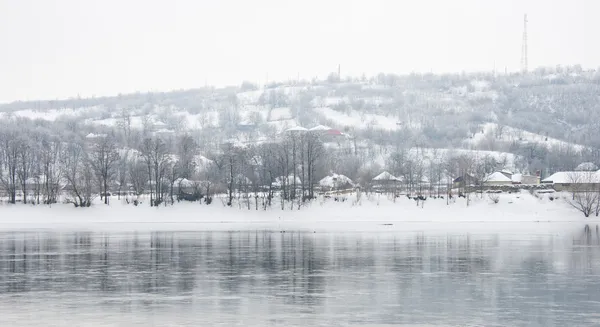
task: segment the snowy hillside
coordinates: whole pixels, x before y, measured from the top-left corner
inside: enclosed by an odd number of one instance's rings
[[[588,147],[578,144],[563,141],[550,137],[530,132],[520,129],[502,125],[495,123],[485,123],[480,126],[481,130],[475,133],[470,137],[464,141],[466,147],[471,148],[497,148],[502,145],[523,144],[538,144],[549,149],[554,148],[571,148],[579,152]]]
[[[543,166],[558,165],[549,169],[573,168],[582,161],[598,162],[595,149],[600,144],[600,103],[600,74],[594,71],[573,73],[570,67],[558,72],[553,68],[527,75],[453,74],[444,75],[416,74],[401,76],[391,74],[341,80],[331,76],[326,80],[296,81],[259,86],[247,82],[238,87],[208,88],[162,93],[143,93],[101,98],[22,102],[0,105],[0,121],[19,119],[37,120],[36,124],[49,129],[71,130],[75,128],[84,135],[114,133],[127,136],[129,142],[138,142],[140,133],[173,136],[188,133],[198,141],[204,153],[214,152],[226,141],[250,144],[276,139],[291,128],[312,128],[323,124],[341,132],[327,142],[328,148],[357,154],[372,164],[384,165],[390,154],[398,149],[440,149],[433,156],[421,150],[418,155],[430,159],[446,151],[457,153],[467,150],[476,157],[492,157],[520,170],[532,165]],[[573,159],[573,153],[583,156],[585,160]],[[539,153],[541,147],[547,152]],[[562,158],[558,164],[555,157]]]

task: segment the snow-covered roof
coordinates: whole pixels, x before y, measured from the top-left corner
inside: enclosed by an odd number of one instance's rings
[[[506,175],[501,172],[495,172],[486,177],[488,178],[484,181],[491,182],[512,182],[511,178],[507,177]]]
[[[285,131],[288,132],[305,132],[309,130],[305,128],[300,126],[296,126],[291,128],[290,128]]]
[[[553,174],[542,181],[542,183],[558,183],[562,184],[569,183],[600,183],[600,171],[572,171],[570,172],[558,172]]]
[[[185,178],[179,178],[174,181],[174,185],[182,187],[193,187],[195,183]]]
[[[86,135],[86,138],[90,139],[93,138],[102,138],[107,137],[107,134],[98,134],[90,133]]]
[[[332,128],[323,125],[320,125],[310,128],[310,131],[327,131],[331,129]]]
[[[319,185],[322,187],[336,187],[345,185],[349,184],[352,185],[353,183],[351,179],[344,175],[336,174],[334,173],[333,175],[327,176],[319,181]]]
[[[172,134],[176,132],[175,131],[170,129],[163,128],[158,130],[154,133]]]
[[[523,175],[519,173],[518,173],[511,175],[511,179],[513,183],[521,183],[522,181],[522,179]]]
[[[374,181],[391,181],[389,180],[396,181],[400,181],[402,180],[398,178],[386,171],[385,171],[373,178]]]

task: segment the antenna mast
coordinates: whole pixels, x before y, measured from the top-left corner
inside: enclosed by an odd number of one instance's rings
[[[521,63],[521,69],[524,74],[528,71],[528,46],[527,25],[528,21],[526,13],[524,16],[522,44]]]

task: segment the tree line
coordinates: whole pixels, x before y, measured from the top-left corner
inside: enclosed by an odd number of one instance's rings
[[[299,131],[288,132],[266,141],[243,144],[235,140],[226,140],[215,146],[206,147],[205,143],[215,141],[184,132],[165,135],[154,133],[149,129],[135,130],[121,126],[105,130],[104,134],[83,135],[76,124],[48,125],[21,119],[7,120],[0,128],[0,190],[9,203],[51,204],[63,199],[79,207],[89,207],[96,196],[108,205],[112,195],[133,194],[127,199],[138,205],[140,200],[134,196],[149,195],[149,205],[154,206],[185,200],[212,202],[214,194],[224,194],[223,205],[265,209],[276,205],[282,208],[298,208],[315,197],[319,180],[332,173],[345,175],[367,192],[373,191],[373,178],[385,170],[403,180],[392,192],[413,195],[446,195],[456,178],[469,176],[475,186],[482,188],[486,176],[491,172],[513,165],[521,172],[571,170],[582,161],[585,152],[562,148],[552,149],[531,145],[511,161],[508,154],[496,155],[458,150],[430,149],[396,135],[394,145],[372,146],[356,136],[336,142],[325,140],[320,133]],[[459,191],[467,195],[471,189],[459,182]]]

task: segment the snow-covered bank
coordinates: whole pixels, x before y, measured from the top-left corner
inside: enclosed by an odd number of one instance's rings
[[[282,210],[276,206],[266,211],[236,207],[232,208],[216,203],[209,206],[197,203],[178,203],[173,206],[154,208],[145,205],[135,206],[122,204],[115,200],[111,206],[97,204],[89,208],[75,208],[71,205],[57,204],[52,206],[4,205],[0,207],[0,230],[56,229],[131,230],[297,230],[323,231],[328,230],[360,231],[441,229],[462,230],[485,225],[487,229],[508,228],[512,230],[530,226],[537,229],[540,223],[550,223],[575,225],[600,224],[598,217],[585,218],[562,199],[551,200],[538,198],[527,193],[516,194],[500,194],[499,202],[495,203],[486,196],[482,198],[472,194],[470,205],[466,206],[466,201],[463,197],[447,205],[445,199],[427,199],[423,206],[406,197],[400,197],[393,201],[383,195],[363,196],[359,205],[351,194],[344,202],[332,201],[316,201],[298,210]]]

